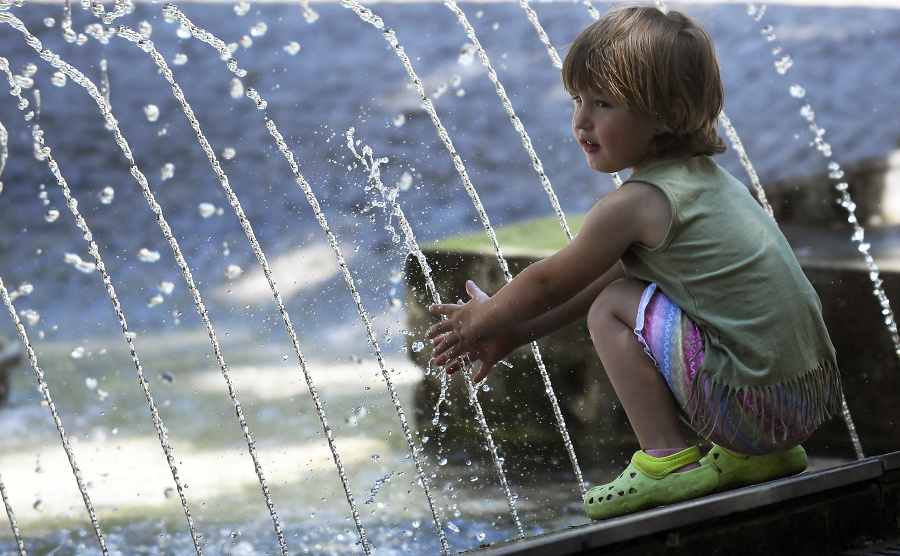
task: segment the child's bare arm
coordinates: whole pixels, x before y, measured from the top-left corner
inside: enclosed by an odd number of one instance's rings
[[[667,233],[672,216],[667,198],[658,188],[642,183],[629,183],[600,201],[589,213],[579,233],[568,246],[552,256],[531,265],[491,298],[475,299],[464,305],[435,305],[431,311],[449,317],[428,330],[427,337],[433,339],[440,336],[450,359],[457,357],[493,334],[536,318],[567,303],[580,294],[588,295],[585,291],[600,277],[609,272],[630,245],[638,242],[653,246],[661,242]]]
[[[619,261],[609,271],[567,302],[535,318],[491,335],[480,342],[465,354],[470,362],[481,361],[481,367],[474,378],[474,382],[480,382],[498,362],[518,347],[539,339],[585,317],[594,300],[607,285],[626,275]],[[439,366],[447,364],[445,369],[448,374],[454,374],[460,367],[459,359],[451,358],[448,346],[442,345],[443,335],[433,339],[434,347],[432,354],[435,364]],[[488,297],[470,280],[466,285],[471,297]]]

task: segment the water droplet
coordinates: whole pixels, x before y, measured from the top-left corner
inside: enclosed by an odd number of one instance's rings
[[[30,77],[19,75],[14,76],[15,81],[18,86],[24,89],[31,89],[34,85],[34,80]]]
[[[175,165],[172,163],[165,163],[160,172],[160,179],[165,181],[174,177]]]
[[[115,194],[115,190],[111,187],[107,186],[100,192],[99,197],[101,203],[109,205],[114,199]]]
[[[454,532],[455,533],[459,533],[460,531],[459,527],[449,520],[447,523],[447,528]]]
[[[50,17],[48,17],[43,19],[43,22],[46,27],[51,28],[55,25],[56,22],[54,18]]]
[[[766,5],[764,4],[758,7],[754,4],[750,3],[747,9],[748,15],[754,18],[754,20],[758,21],[762,18],[764,14],[766,9]]]
[[[417,341],[412,344],[412,348],[413,352],[417,353],[421,352],[424,348],[425,347],[424,342],[421,341]]]
[[[221,153],[221,157],[225,160],[233,160],[236,155],[236,150],[233,148],[228,147],[228,148],[223,149]]]
[[[165,372],[161,377],[163,381],[169,384],[173,384],[177,381],[176,380],[175,376],[171,373],[169,372]]]
[[[153,30],[152,25],[148,21],[144,20],[145,21],[141,21],[138,27],[138,32],[144,37],[149,39],[151,37]]]
[[[267,24],[263,22],[255,23],[251,28],[250,32],[253,37],[260,37],[266,34],[268,29]]]
[[[153,122],[157,121],[160,114],[159,109],[156,105],[152,104],[147,104],[143,109],[145,116],[149,122]]]
[[[174,290],[174,283],[169,281],[161,281],[157,286],[158,291],[166,295],[171,295]]]
[[[189,28],[184,25],[180,25],[176,32],[177,36],[182,39],[187,39],[191,38],[192,34]]]
[[[188,56],[183,53],[178,53],[173,56],[172,61],[173,65],[185,65],[188,61]]]
[[[304,20],[305,19],[307,23],[315,23],[319,18],[319,14],[313,10],[308,8],[303,9]]]
[[[32,326],[37,324],[40,320],[40,314],[36,311],[31,309],[27,309],[20,312],[20,316],[24,319],[27,324]]]
[[[35,75],[38,69],[34,63],[28,63],[24,64],[22,71],[22,75],[27,77],[31,77]]]
[[[146,248],[141,248],[138,254],[139,260],[143,262],[157,262],[161,257],[159,252],[150,250]]]
[[[460,50],[458,59],[458,63],[465,66],[471,66],[474,62],[475,55],[477,51],[475,46],[471,43],[467,43],[462,46]]]
[[[840,165],[836,162],[830,162],[828,166],[829,170],[829,178],[836,180],[842,179],[844,175],[844,171],[841,169]]]
[[[373,454],[371,455],[371,459],[374,463],[375,462],[379,461],[380,457],[378,454]]]
[[[154,307],[160,305],[164,300],[163,296],[158,294],[149,298],[147,302],[147,307]]]
[[[246,95],[256,103],[258,109],[263,110],[267,107],[267,101],[261,98],[258,92],[253,88],[247,88]]]
[[[413,179],[412,175],[408,172],[404,172],[400,177],[397,183],[397,186],[400,191],[406,191],[410,189],[412,185]]]
[[[73,349],[71,353],[71,357],[75,359],[80,359],[84,357],[86,351],[84,347],[78,346]]]
[[[813,121],[815,117],[814,112],[809,104],[807,104],[800,108],[800,115],[809,121]]]
[[[395,116],[392,121],[394,126],[397,127],[402,127],[406,122],[406,118],[404,114],[398,114],[400,115]]]
[[[61,87],[65,86],[67,81],[67,76],[62,72],[55,72],[51,78],[51,82],[54,86]]]
[[[85,380],[85,384],[87,388],[91,390],[95,390],[98,386],[98,382],[95,378],[89,377],[88,376]]]
[[[216,206],[210,203],[204,202],[198,205],[198,209],[200,216],[204,218],[208,218],[212,216],[216,213]]]
[[[49,209],[45,214],[45,220],[50,223],[54,222],[58,219],[60,212],[56,209]]]
[[[792,59],[787,55],[786,55],[780,59],[775,61],[774,64],[779,74],[784,74],[792,67],[793,63]]]
[[[251,7],[250,2],[242,1],[237,3],[234,7],[235,13],[239,16],[244,16],[249,12]]]
[[[96,264],[94,263],[83,261],[77,254],[69,253],[64,254],[64,263],[73,265],[78,270],[84,273],[91,273],[96,270]]]
[[[225,274],[226,278],[230,280],[236,279],[243,273],[243,269],[239,266],[234,264],[232,264],[227,267]]]
[[[803,98],[806,94],[805,89],[799,85],[794,85],[790,87],[790,93],[792,97],[799,98]]]
[[[241,98],[244,94],[244,90],[243,83],[237,78],[232,78],[230,85],[230,91],[229,93],[232,98],[237,99]]]
[[[169,487],[164,490],[164,495],[166,499],[171,499],[175,494],[175,489],[171,487]]]
[[[480,542],[484,541],[486,537],[486,534],[483,532],[479,532],[476,536],[476,540],[477,540]]]
[[[292,41],[284,45],[283,50],[292,56],[298,54],[301,49],[301,45],[296,41]]]

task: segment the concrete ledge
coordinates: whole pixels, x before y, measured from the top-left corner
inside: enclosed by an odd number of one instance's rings
[[[840,467],[780,480],[573,528],[568,530],[510,542],[476,551],[479,556],[526,555],[554,556],[592,554],[616,555],[641,554],[691,555],[710,552],[712,546],[724,554],[763,554],[822,555],[864,546],[879,540],[900,537],[900,525],[897,521],[897,482],[900,478],[900,452],[867,459]]]

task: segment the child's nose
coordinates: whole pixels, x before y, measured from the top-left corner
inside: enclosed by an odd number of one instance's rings
[[[580,129],[588,129],[591,125],[591,120],[590,116],[589,111],[585,106],[579,106],[575,111],[573,115],[573,127]]]
[[[586,116],[583,110],[578,110],[573,116],[573,126],[577,129],[586,129],[590,127],[590,118]]]

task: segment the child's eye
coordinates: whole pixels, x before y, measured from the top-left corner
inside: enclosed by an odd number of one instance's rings
[[[582,101],[581,97],[576,95],[573,95],[571,98],[574,103],[576,104],[580,104]]]

